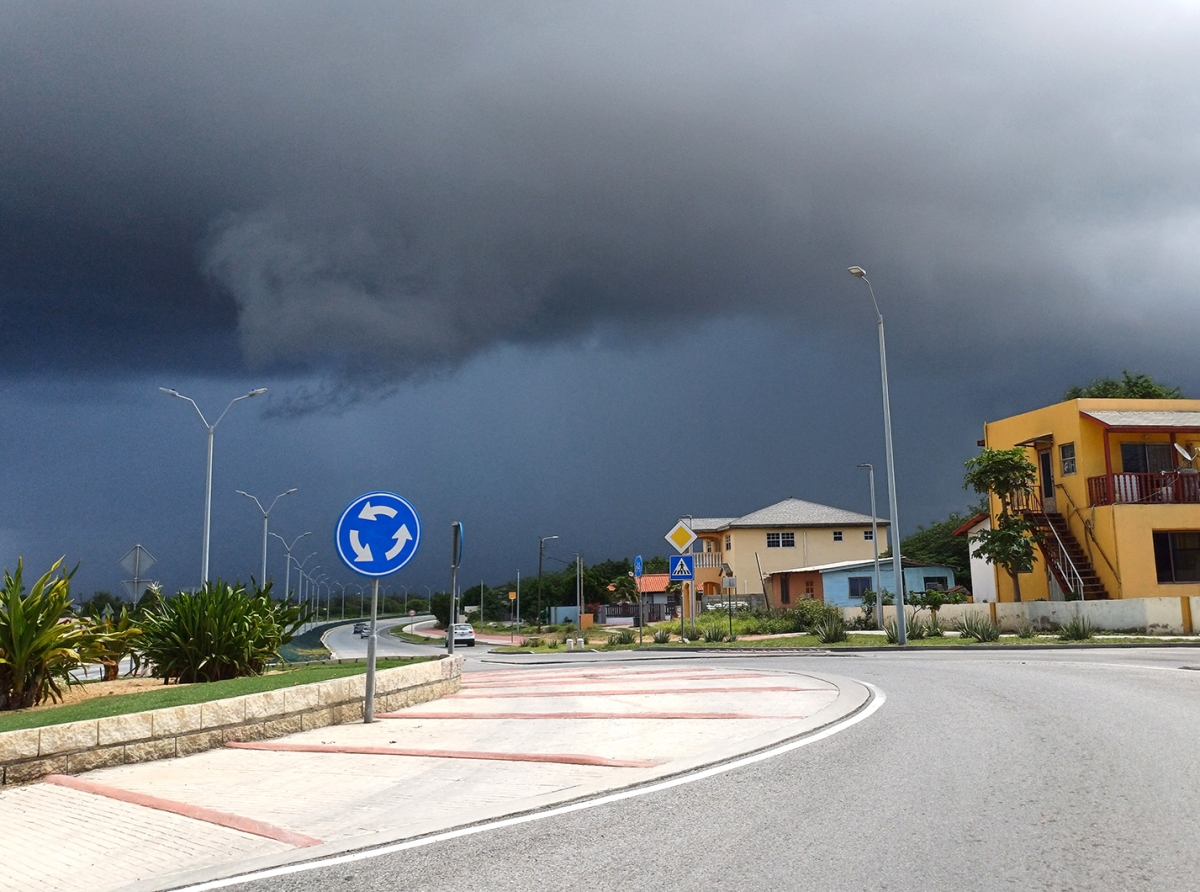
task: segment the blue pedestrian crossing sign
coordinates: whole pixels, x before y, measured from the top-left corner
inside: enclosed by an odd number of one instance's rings
[[[335,543],[339,556],[346,565],[355,572],[368,577],[383,577],[395,572],[409,562],[415,554],[419,545],[421,532],[419,516],[411,504],[392,492],[378,491],[359,496],[348,505],[339,519],[335,534]]]
[[[694,557],[690,554],[685,555],[678,555],[670,557],[670,580],[692,580],[694,577]]]
[[[634,574],[636,578],[642,578],[644,566],[642,556],[638,555],[635,559],[634,564]]]

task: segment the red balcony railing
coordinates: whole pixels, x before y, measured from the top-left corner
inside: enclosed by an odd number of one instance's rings
[[[1167,471],[1155,473],[1119,473],[1088,478],[1089,501],[1092,506],[1119,504],[1162,504],[1167,503],[1200,504],[1200,474],[1188,471]]]

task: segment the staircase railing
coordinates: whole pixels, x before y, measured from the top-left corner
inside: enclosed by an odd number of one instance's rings
[[[1112,573],[1117,585],[1117,597],[1121,598],[1122,584],[1120,575],[1095,536],[1091,523],[1086,519],[1066,488],[1060,483],[1055,487],[1063,492],[1075,514],[1081,517],[1085,533]]]
[[[1013,498],[1014,509],[1033,515],[1038,525],[1044,531],[1038,543],[1051,569],[1057,583],[1067,591],[1078,592],[1081,600],[1087,599],[1082,576],[1070,556],[1056,529],[1045,512],[1040,492],[1036,489],[1032,489]],[[1053,544],[1048,548],[1049,542],[1044,532],[1047,528],[1053,536]]]

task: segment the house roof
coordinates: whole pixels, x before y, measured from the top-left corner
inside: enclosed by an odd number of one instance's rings
[[[816,572],[823,573],[838,570],[872,566],[874,562],[873,558],[863,560],[850,560],[790,569],[780,570],[765,574],[764,577],[785,573]],[[934,565],[901,557],[902,567],[908,569],[928,567],[941,567],[945,565]],[[881,571],[891,568],[892,562],[890,558],[880,560]]]
[[[872,516],[794,498],[789,498],[732,521],[728,525],[733,528],[777,526],[782,527],[856,525],[872,523]],[[887,525],[888,521],[883,518],[876,518],[879,525]]]
[[[1080,413],[1107,427],[1114,428],[1153,428],[1190,429],[1200,431],[1200,411],[1107,411],[1085,410]]]
[[[974,526],[984,520],[989,518],[988,513],[978,513],[964,523],[952,532],[952,536],[966,536]]]
[[[727,517],[729,518],[692,518],[689,522],[692,532],[701,533],[715,532],[728,528],[728,526],[739,518]]]
[[[691,529],[697,533],[710,533],[739,528],[779,527],[783,528],[806,527],[833,527],[845,525],[866,525],[872,522],[871,516],[834,507],[793,498],[789,498],[741,517],[727,518],[692,518],[690,522]],[[875,520],[882,527],[889,527],[889,520],[880,517]]]
[[[666,592],[670,582],[669,574],[665,573],[661,574],[645,574],[636,580],[639,592],[652,594]]]

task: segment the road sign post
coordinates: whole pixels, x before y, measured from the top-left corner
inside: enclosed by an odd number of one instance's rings
[[[639,613],[639,644],[644,643],[644,634],[645,616],[642,590],[640,580],[643,574],[644,564],[642,555],[635,556],[633,575],[635,579],[635,587],[638,593]]]
[[[454,626],[457,621],[457,613],[456,598],[457,594],[456,577],[461,560],[461,555],[463,543],[463,525],[458,521],[452,523],[452,551],[450,605],[450,625],[447,638],[447,654],[454,654]]]
[[[335,528],[335,547],[340,558],[351,570],[372,579],[371,604],[364,706],[364,723],[373,723],[376,662],[379,579],[398,571],[410,561],[418,549],[421,536],[420,519],[412,505],[396,494],[384,491],[375,491],[356,498],[344,510]]]
[[[680,519],[677,523],[664,537],[676,550],[681,556],[689,552],[697,537],[690,525]],[[683,581],[681,587],[681,638],[687,620],[691,618],[692,631],[695,632],[693,584],[688,581]]]

